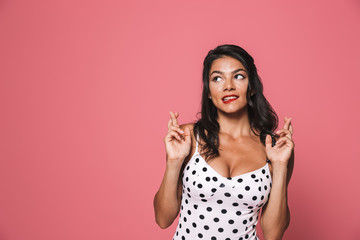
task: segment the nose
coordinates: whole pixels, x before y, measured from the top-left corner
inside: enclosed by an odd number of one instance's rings
[[[233,90],[235,89],[235,85],[233,79],[229,78],[226,78],[224,86],[224,90]]]

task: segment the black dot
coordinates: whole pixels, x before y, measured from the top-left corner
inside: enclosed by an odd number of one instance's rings
[[[224,202],[222,200],[218,200],[217,202],[218,204],[222,204]]]
[[[224,215],[225,213],[226,215],[227,211],[226,209],[222,209],[221,211]]]
[[[269,175],[266,175],[266,178],[269,178]]]
[[[229,177],[227,179],[231,180],[233,178]]]
[[[187,176],[185,180],[187,181],[185,182],[188,182],[189,178]]]
[[[199,217],[200,219],[204,219],[205,218],[204,215],[200,215]]]
[[[247,233],[245,236],[245,239],[248,239],[249,237],[249,235]]]
[[[202,198],[206,196],[202,193],[198,195]]]
[[[248,209],[253,209],[253,206],[248,206]]]
[[[247,220],[245,220],[244,219],[243,224],[246,224],[247,222]]]
[[[198,184],[198,188],[202,188],[203,187],[202,184]]]
[[[193,170],[192,174],[195,175],[196,174],[196,170]]]
[[[213,181],[216,181],[214,182],[218,181],[217,177],[213,177],[213,179],[212,177]]]
[[[249,219],[250,223],[253,219],[251,216]]]
[[[182,236],[182,240],[185,240],[185,238],[186,237]]]
[[[215,217],[214,220],[214,222],[219,222],[219,218]]]
[[[190,231],[187,227],[186,231],[189,235]]]
[[[241,215],[241,211],[237,211],[236,213],[239,217]]]
[[[194,207],[196,210],[198,207],[198,205],[195,204]]]
[[[195,229],[197,226],[195,222],[193,222],[192,225]]]
[[[186,170],[189,170],[190,166],[187,166]]]
[[[216,188],[212,188],[211,190],[214,194],[217,190]]]
[[[232,229],[234,230],[231,232],[236,233],[239,231],[237,229]]]
[[[188,204],[188,200],[186,199],[185,198],[185,203]]]
[[[206,181],[210,182],[209,181],[211,180],[210,177],[206,177]]]
[[[225,230],[223,228],[219,228],[218,230],[219,232],[223,232]]]
[[[236,207],[237,206],[239,206],[239,204],[235,202],[232,204],[232,205]]]
[[[209,230],[209,226],[207,225],[205,225],[204,228],[205,230]]]
[[[230,197],[231,195],[231,194],[227,192],[224,194],[226,197]]]
[[[264,168],[262,171],[262,172],[264,175],[266,171],[265,170]]]
[[[196,182],[197,181],[193,181],[193,185],[195,186]]]
[[[251,189],[249,188],[251,187],[247,186],[246,185],[245,190],[249,191]]]
[[[179,227],[180,228],[182,228],[182,224],[180,222]]]
[[[232,240],[230,238],[226,238],[225,240]]]
[[[202,238],[203,236],[200,232],[198,235],[199,238]]]
[[[258,190],[261,191],[261,186],[259,186]]]
[[[265,184],[264,189],[267,190],[267,186]]]
[[[176,233],[176,236],[178,236],[178,230]]]
[[[256,179],[253,181],[258,182],[259,182],[259,179]]]
[[[256,175],[254,174],[251,175],[252,178],[256,178]]]
[[[191,211],[189,210],[187,211],[188,215],[191,215]]]
[[[184,222],[188,221],[187,220],[186,216],[185,218],[184,216]]]
[[[253,195],[252,200],[256,201],[254,200],[257,200],[257,198],[258,197],[254,196]]]
[[[240,183],[243,181],[242,177],[241,179],[240,177],[237,181]]]
[[[230,224],[234,224],[234,220],[231,219],[227,222]]]
[[[210,211],[208,212],[212,211],[212,208],[211,207],[207,207],[207,211]]]
[[[265,199],[264,198],[264,196],[261,196],[261,200]]]
[[[205,173],[207,170],[207,168],[205,167],[202,169]]]
[[[207,199],[201,199],[202,202],[207,202]]]
[[[240,194],[239,193],[238,198],[242,199],[244,197],[242,196],[244,195]]]
[[[212,239],[210,240],[216,240],[218,239],[214,236],[210,238]]]
[[[225,185],[226,184],[222,183],[220,185],[221,188],[225,187]]]
[[[197,164],[199,162],[199,158],[196,158],[195,162],[196,160]]]

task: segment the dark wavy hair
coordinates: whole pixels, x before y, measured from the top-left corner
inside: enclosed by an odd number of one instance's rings
[[[248,105],[248,114],[251,130],[255,135],[260,137],[261,142],[265,145],[265,138],[268,133],[272,136],[272,143],[274,146],[275,138],[274,130],[278,127],[278,117],[277,115],[263,94],[263,86],[252,57],[242,48],[239,46],[228,44],[218,46],[214,49],[209,51],[203,62],[203,74],[202,72],[203,88],[201,106],[201,118],[194,124],[194,133],[197,133],[204,142],[202,146],[206,161],[218,156],[219,156],[219,137],[218,135],[220,127],[217,121],[217,109],[214,105],[211,99],[208,98],[210,92],[209,89],[209,71],[214,60],[226,56],[234,58],[240,61],[244,66],[248,76],[248,86],[246,98]],[[258,131],[261,134],[257,134],[254,129]],[[249,94],[253,91],[255,94],[251,95]]]

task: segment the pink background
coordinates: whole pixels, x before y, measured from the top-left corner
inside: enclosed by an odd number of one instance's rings
[[[0,4],[0,240],[151,239],[172,239],[177,220],[166,230],[160,229],[154,222],[153,197],[160,184],[165,167],[165,149],[163,143],[170,111],[180,112],[179,123],[194,122],[200,107],[202,62],[208,51],[220,44],[231,43],[244,47],[254,58],[264,85],[265,95],[279,115],[282,127],[285,115],[293,118],[295,149],[295,168],[288,195],[291,212],[291,224],[283,239],[360,239],[359,204],[360,147],[359,142],[360,10],[359,0],[281,2],[277,1],[96,1],[74,0],[56,1],[36,0],[30,1],[2,0]]]

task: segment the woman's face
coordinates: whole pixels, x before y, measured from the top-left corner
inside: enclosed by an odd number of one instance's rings
[[[213,61],[209,74],[209,87],[210,93],[208,97],[212,96],[211,97],[213,104],[217,107],[218,111],[221,111],[225,113],[235,113],[243,110],[247,108],[247,101],[246,96],[248,85],[248,76],[244,67],[241,62],[234,58],[226,56],[224,56]]]

